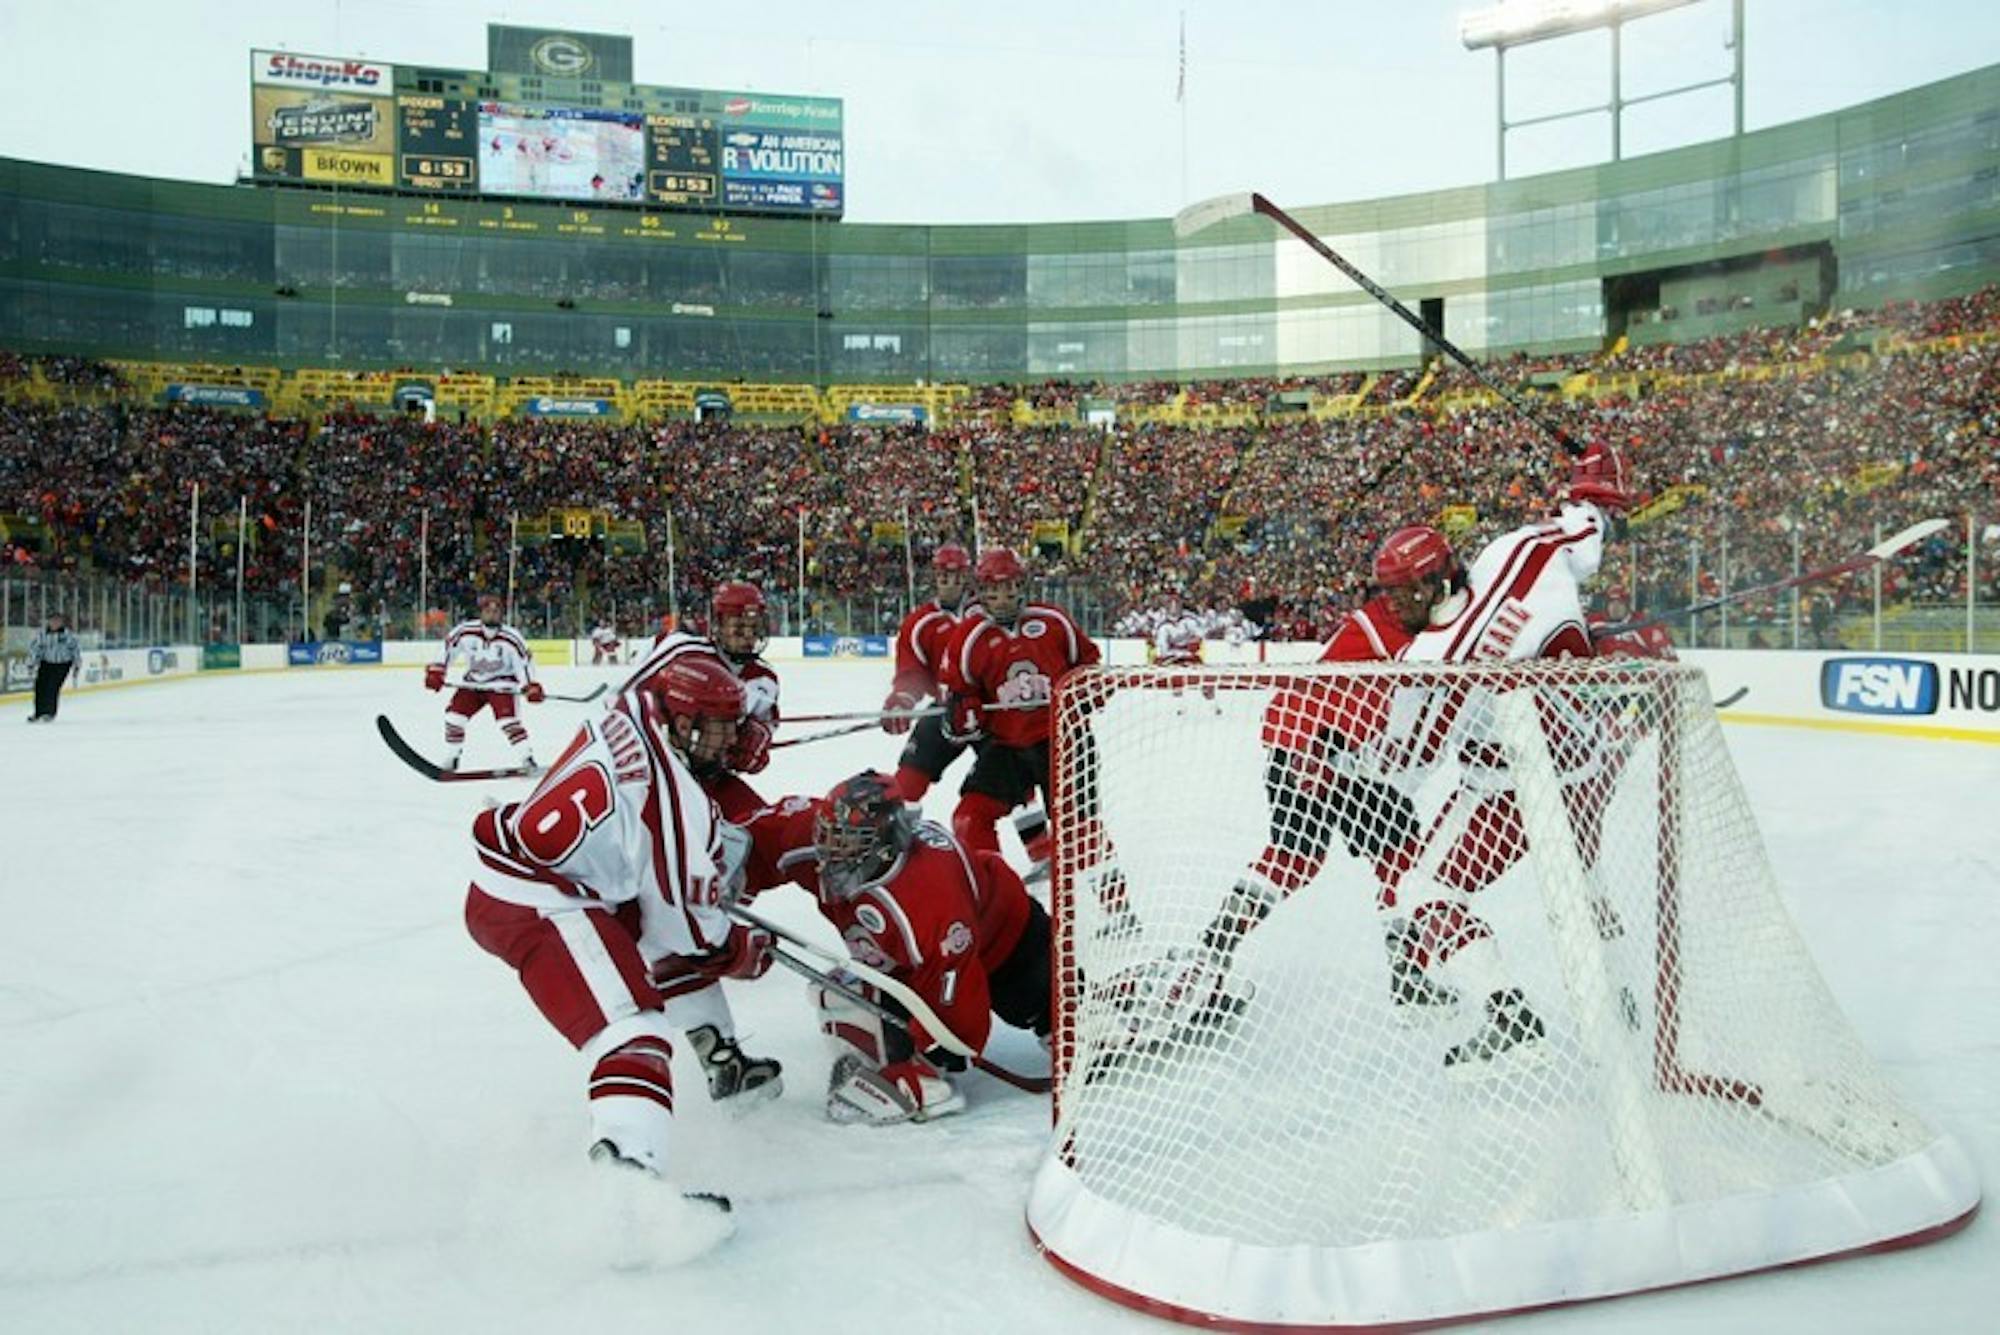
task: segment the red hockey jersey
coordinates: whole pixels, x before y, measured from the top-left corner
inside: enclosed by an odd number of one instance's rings
[[[1023,747],[1047,741],[1050,734],[1049,705],[1057,682],[1074,668],[1100,663],[1101,650],[1078,626],[1065,610],[1049,604],[1029,602],[1011,629],[985,617],[964,623],[949,645],[940,679],[949,693],[997,707],[983,715],[987,734],[1001,745]]]
[[[1263,730],[1264,745],[1294,751],[1310,750],[1321,733],[1336,731],[1357,746],[1380,732],[1386,720],[1391,691],[1387,677],[1309,677],[1281,688],[1265,711]],[[1319,656],[1319,662],[1368,662],[1390,660],[1412,640],[1385,596],[1378,596],[1346,614]]]
[[[744,825],[753,839],[744,888],[751,894],[788,880],[814,893],[821,914],[839,930],[852,957],[911,986],[961,1039],[982,1049],[992,1027],[989,977],[1013,952],[1031,915],[1030,902],[1021,880],[999,855],[965,850],[943,827],[927,822],[918,827],[906,852],[881,878],[846,898],[821,889],[812,832],[822,802],[795,796],[757,813]],[[920,1048],[929,1046],[932,1038],[917,1025],[912,1029]]]
[[[933,599],[916,608],[903,618],[897,634],[895,652],[895,673],[891,689],[918,699],[942,695],[945,691],[939,680],[942,662],[951,642],[967,622],[981,615],[976,603],[966,602],[957,612],[943,607]]]

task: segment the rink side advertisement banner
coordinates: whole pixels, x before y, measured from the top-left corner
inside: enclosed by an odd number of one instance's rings
[[[887,658],[890,653],[889,638],[882,635],[836,636],[825,635],[809,635],[802,638],[802,655],[807,658]]]
[[[1722,699],[1741,689],[1745,695],[1721,714],[1726,721],[2000,742],[2000,655],[1908,654],[1856,650],[1827,652],[1746,651],[1687,651],[1682,657],[1706,670],[1715,696]]]
[[[65,693],[191,675],[199,669],[202,654],[201,645],[176,644],[143,648],[90,651],[80,657],[81,670],[72,674],[64,688]],[[0,694],[15,695],[32,689],[33,681],[26,654],[8,651],[0,668]]]
[[[379,664],[383,662],[383,641],[330,640],[291,643],[287,648],[287,662],[290,667],[365,665]]]

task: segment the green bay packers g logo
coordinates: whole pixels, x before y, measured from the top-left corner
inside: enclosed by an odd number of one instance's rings
[[[539,39],[530,49],[530,60],[537,69],[552,76],[571,78],[581,77],[591,69],[595,62],[593,52],[580,40],[570,35],[556,34]]]

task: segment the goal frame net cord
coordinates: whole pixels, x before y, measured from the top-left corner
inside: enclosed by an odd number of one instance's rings
[[[1785,917],[1698,669],[1682,665],[1569,663],[1459,666],[1387,664],[1195,669],[1091,668],[1066,676],[1057,690],[1052,755],[1055,1130],[1029,1206],[1029,1225],[1051,1260],[1072,1277],[1130,1304],[1202,1321],[1336,1329],[1467,1317],[1686,1282],[1914,1240],[1961,1225],[1978,1203],[1978,1181],[1957,1145],[1922,1126],[1869,1066]],[[1120,856],[1117,766],[1186,765],[1164,781],[1228,786],[1230,769],[1210,742],[1285,698],[1398,691],[1458,700],[1429,764],[1459,765],[1450,748],[1498,750],[1507,791],[1519,809],[1520,873],[1505,872],[1481,895],[1532,902],[1552,1032],[1567,1055],[1570,1083],[1544,1101],[1585,1103],[1607,1142],[1604,1200],[1578,1214],[1494,1216],[1441,1236],[1229,1236],[1229,1225],[1147,1206],[1144,1189],[1093,1180],[1093,1173],[1130,1156],[1134,1183],[1180,1171],[1181,1162],[1145,1163],[1145,1136],[1168,1134],[1147,1123],[1143,1089],[1117,1105],[1134,1116],[1124,1124],[1091,1121],[1091,1100],[1113,1106],[1079,1068],[1094,1035],[1122,1032],[1099,1014],[1116,990],[1082,985],[1095,944],[1078,933],[1084,878],[1144,861]],[[1787,995],[1773,1000],[1773,1025],[1793,1010],[1809,1016],[1798,1032],[1828,1046],[1828,1075],[1772,1065],[1754,1042],[1735,1065],[1711,1015],[1689,1045],[1688,971],[1714,959],[1750,968],[1708,921],[1735,890],[1697,884],[1692,961],[1685,875],[1716,881],[1710,836],[1736,849],[1747,924],[1773,941]],[[1736,1179],[1687,1167],[1710,1125],[1754,1143],[1775,1124],[1814,1146],[1813,1173],[1746,1173],[1741,1191],[1715,1189]],[[1652,846],[1589,850],[1571,797],[1581,765],[1622,716],[1634,733],[1614,741],[1609,790],[1628,826],[1599,836]],[[1590,851],[1635,884],[1616,903],[1651,952],[1621,965],[1592,921],[1603,890]],[[1250,931],[1284,931],[1288,900],[1350,891],[1311,875]],[[1221,1060],[1194,1043],[1150,1049],[1138,1068]],[[1134,726],[1182,730],[1187,745],[1134,751]],[[1459,1097],[1419,1070],[1423,1106]],[[1185,818],[1164,837],[1188,839],[1196,862],[1205,832]],[[1120,883],[1141,918],[1154,886]],[[1707,1104],[1724,1111],[1691,1118],[1661,1105]],[[1219,1163],[1255,1161],[1248,1137]],[[1533,1164],[1517,1171],[1520,1196],[1534,1196]],[[1269,993],[1271,1004],[1319,1001],[1297,991]],[[1476,714],[1484,731],[1468,743],[1459,724]],[[1712,980],[1695,977],[1696,1001],[1714,995]],[[1215,887],[1190,892],[1202,907],[1221,897]],[[1125,789],[1145,792],[1144,776],[1121,775]],[[1640,1004],[1631,995],[1641,973],[1651,994]],[[1226,1181],[1211,1189],[1240,1197],[1245,1185]],[[1783,1087],[1768,1096],[1762,1065]]]

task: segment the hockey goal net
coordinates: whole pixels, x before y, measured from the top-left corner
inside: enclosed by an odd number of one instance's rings
[[[1977,1178],[1957,1144],[1929,1129],[1884,1081],[1845,1022],[1785,912],[1699,669],[1628,661],[1450,666],[1317,664],[1265,669],[1092,669],[1065,678],[1056,705],[1051,815],[1055,826],[1056,1126],[1028,1206],[1030,1229],[1059,1268],[1120,1301],[1201,1323],[1331,1330],[1442,1321],[1655,1288],[1922,1239],[1955,1228],[1977,1207]]]

